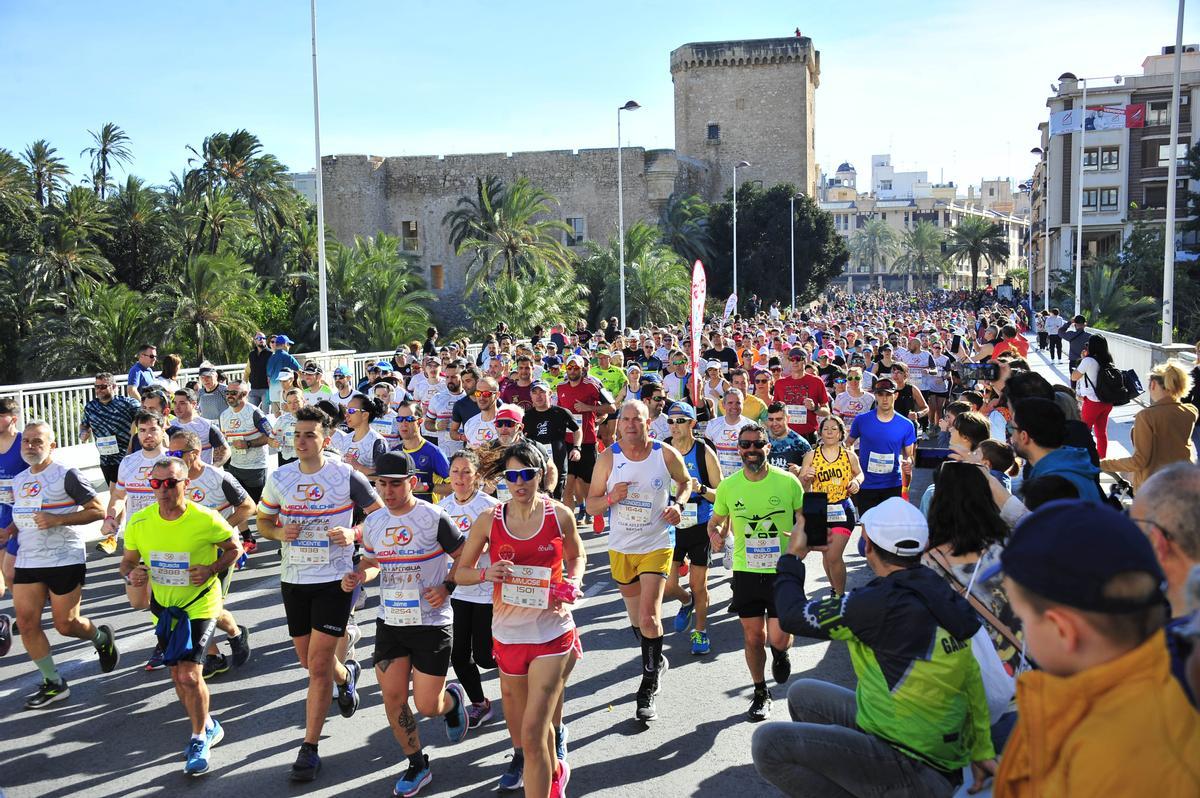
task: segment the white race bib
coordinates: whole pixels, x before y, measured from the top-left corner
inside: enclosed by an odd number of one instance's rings
[[[844,503],[829,504],[827,507],[827,522],[831,524],[836,523],[845,523],[848,521],[847,512]]]
[[[120,452],[116,437],[114,435],[97,437],[95,442],[100,455],[118,455]]]
[[[770,537],[755,537],[747,538],[745,548],[746,568],[753,570],[774,570],[781,553],[780,540],[778,534]]]
[[[742,467],[740,456],[736,452],[718,451],[718,459],[723,477],[728,477]]]
[[[501,597],[502,602],[511,606],[546,610],[549,606],[549,596],[551,568],[547,567],[513,565],[511,574],[502,586]]]
[[[13,520],[18,529],[23,532],[30,532],[39,531],[34,518],[34,514],[42,511],[42,500],[40,493],[35,496],[17,497],[13,504]]]
[[[511,498],[511,494],[507,486],[507,482],[503,479],[496,484],[496,489],[495,496],[498,501],[503,502],[508,502]]]
[[[892,474],[895,470],[895,453],[889,453],[870,452],[868,460],[868,472],[874,474]]]
[[[394,437],[393,422],[381,420],[378,420],[371,422],[370,427],[384,437]]]
[[[803,425],[807,424],[808,418],[808,408],[804,405],[786,405],[787,424],[792,425]]]
[[[327,565],[330,561],[330,548],[331,542],[328,536],[328,522],[324,519],[309,519],[298,522],[303,525],[298,538],[290,543],[288,556],[290,565]]]
[[[684,528],[692,527],[698,525],[698,505],[694,502],[688,502],[683,506],[683,510],[681,518],[680,526]]]
[[[651,514],[652,504],[649,493],[629,490],[627,497],[616,505],[616,518],[625,528],[638,528],[648,526],[651,522]]]
[[[572,413],[571,416],[581,431],[583,428],[583,418],[582,414]]]
[[[391,566],[384,569],[381,574],[381,602],[385,623],[392,626],[412,626],[421,624],[421,587],[419,566]]]
[[[190,562],[190,556],[187,552],[151,551],[149,564],[151,579],[157,584],[161,586],[182,587],[190,584],[189,572]]]
[[[12,478],[0,478],[0,504],[14,505],[14,501],[13,482]]]

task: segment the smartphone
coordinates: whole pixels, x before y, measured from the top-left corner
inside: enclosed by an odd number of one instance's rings
[[[994,381],[999,378],[999,364],[993,363],[962,363],[959,367],[960,374],[964,380],[971,380]]]
[[[950,457],[952,450],[948,448],[917,448],[915,454],[915,462],[914,464],[916,468],[937,468]]]
[[[827,494],[823,493],[806,492],[803,497],[802,513],[805,521],[805,531],[809,548],[828,545],[828,527]]]

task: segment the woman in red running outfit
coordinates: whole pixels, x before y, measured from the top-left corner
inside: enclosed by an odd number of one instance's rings
[[[499,670],[506,720],[515,749],[512,766],[500,781],[508,790],[519,787],[523,778],[526,798],[563,797],[570,770],[566,762],[556,757],[556,734],[551,722],[574,661],[583,655],[578,634],[568,606],[554,596],[566,581],[577,590],[585,567],[583,548],[571,510],[541,493],[539,486],[546,466],[542,453],[528,441],[521,441],[504,450],[504,475],[512,498],[508,502],[483,511],[473,524],[455,573],[455,582],[464,586],[486,581],[494,583],[493,656]],[[486,568],[478,568],[478,559],[486,548],[492,561]]]

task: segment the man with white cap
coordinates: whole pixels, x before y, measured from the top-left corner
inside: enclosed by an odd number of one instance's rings
[[[877,578],[839,598],[809,599],[804,592],[807,536],[794,530],[786,553],[778,561],[774,595],[782,628],[799,636],[847,641],[858,682],[855,690],[812,679],[799,679],[789,688],[788,703],[793,722],[768,723],[754,732],[751,755],[760,774],[791,796],[825,796],[838,789],[848,794],[884,793],[950,796],[960,787],[962,768],[971,764],[978,785],[984,774],[996,772],[986,695],[972,645],[981,624],[970,604],[919,560],[928,543],[928,527],[919,509],[899,497],[890,498],[862,515],[867,561]]]

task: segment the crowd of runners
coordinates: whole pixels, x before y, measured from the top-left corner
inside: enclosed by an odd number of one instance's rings
[[[362,679],[374,678],[402,757],[394,794],[415,796],[434,776],[415,717],[442,718],[449,743],[458,743],[491,719],[500,702],[513,754],[496,787],[541,798],[566,795],[570,772],[563,706],[586,640],[571,614],[583,591],[587,537],[601,538],[628,615],[630,653],[642,666],[625,711],[644,724],[657,721],[660,691],[716,689],[669,676],[663,636],[686,633],[692,657],[709,657],[710,569],[727,570],[744,643],[750,722],[769,721],[774,699],[785,699],[789,717],[757,727],[748,759],[786,795],[945,795],[994,787],[995,795],[1200,794],[1200,719],[1193,706],[1200,677],[1195,604],[1200,598],[1200,469],[1195,464],[1192,375],[1172,360],[1148,374],[1151,418],[1130,459],[1106,459],[1111,359],[1104,336],[1086,334],[1086,323],[994,304],[989,297],[832,292],[797,311],[709,319],[699,332],[680,324],[641,330],[565,325],[519,337],[502,327],[482,341],[441,341],[435,328],[356,377],[349,362],[332,368],[293,352],[289,336],[254,333],[244,370],[201,365],[194,381],[157,371],[158,349],[145,345],[123,384],[101,372],[81,413],[81,436],[96,447],[104,486],[56,458],[55,428],[0,396],[0,529],[7,540],[0,571],[16,619],[0,615],[0,657],[17,635],[41,681],[25,708],[51,711],[70,696],[43,628],[46,603],[57,635],[92,642],[101,672],[116,669],[121,655],[114,630],[83,615],[88,552],[82,528],[100,522],[99,557],[117,556],[130,608],[155,627],[157,645],[144,668],[167,669],[190,726],[182,770],[195,777],[208,771],[225,731],[210,680],[232,677],[253,656],[252,633],[225,603],[242,570],[279,551],[281,604],[298,665],[308,676],[304,730],[288,779],[313,782],[322,770],[319,742],[332,704],[347,719],[359,709]],[[850,688],[792,677],[791,649],[796,636],[846,641],[858,682]],[[1052,384],[1031,367],[1034,332],[1053,363],[1068,339],[1070,384]],[[845,552],[855,535],[874,579],[848,587]],[[1133,506],[1124,508],[1102,488],[1101,470],[1134,479]],[[354,654],[370,606],[375,616],[370,677]],[[806,591],[806,567],[820,566],[830,587],[815,596]],[[914,470],[933,469],[933,484],[909,496]],[[497,670],[500,694],[485,693],[481,671]]]

